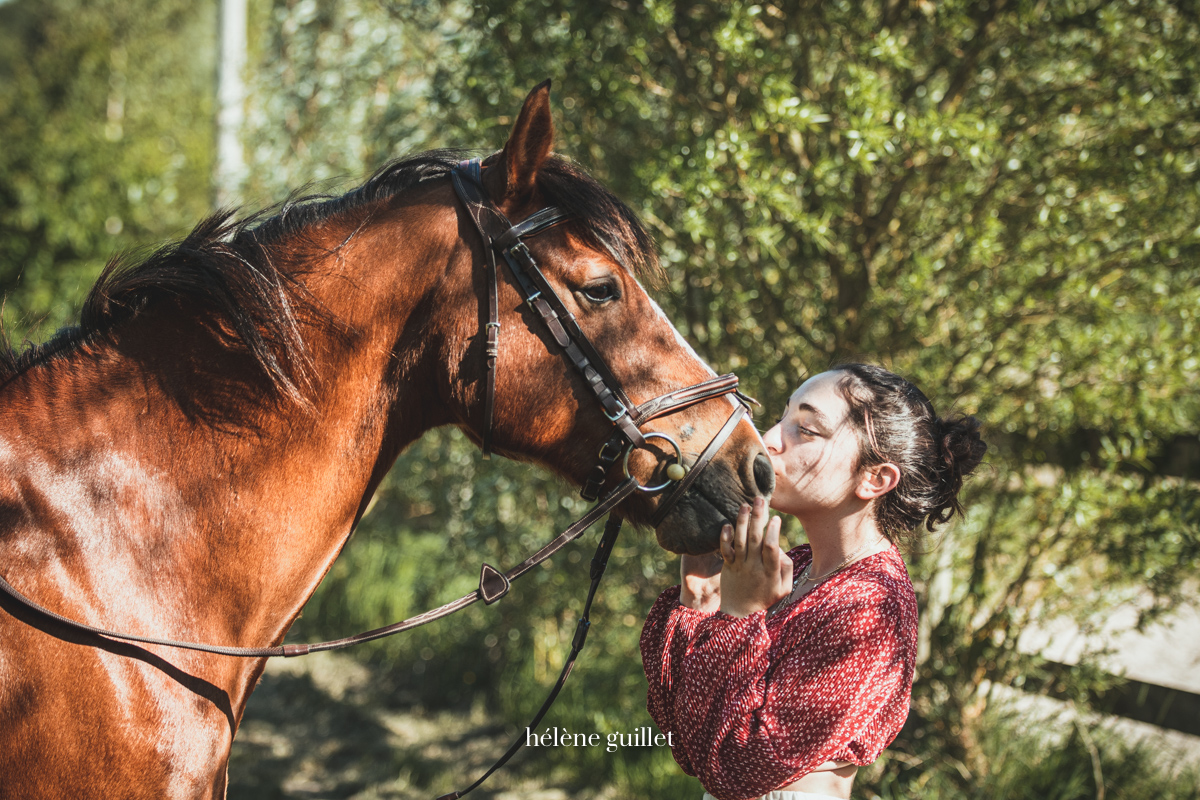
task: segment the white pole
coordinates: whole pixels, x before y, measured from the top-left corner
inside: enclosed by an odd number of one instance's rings
[[[246,61],[247,37],[247,0],[221,0],[219,17],[220,39],[218,59],[217,116],[217,149],[214,180],[215,205],[219,207],[238,205],[241,198],[241,191],[246,169],[244,152],[241,137],[244,120],[245,87],[243,78]]]

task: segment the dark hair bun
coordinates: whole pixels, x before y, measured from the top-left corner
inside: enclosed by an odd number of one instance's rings
[[[974,416],[960,416],[950,418],[939,418],[936,424],[940,434],[943,456],[948,468],[961,479],[971,474],[981,462],[987,451],[988,447],[981,437],[980,432],[981,423]]]
[[[932,531],[935,523],[944,523],[963,510],[957,498],[965,478],[970,475],[981,462],[989,448],[980,435],[981,423],[975,417],[961,415],[953,417],[936,419],[934,425],[940,441],[942,462],[940,494],[926,521],[926,527]]]

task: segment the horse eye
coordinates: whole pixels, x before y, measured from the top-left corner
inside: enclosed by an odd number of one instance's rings
[[[608,302],[619,298],[619,292],[615,284],[611,282],[604,282],[583,287],[580,291],[589,301],[599,304]]]

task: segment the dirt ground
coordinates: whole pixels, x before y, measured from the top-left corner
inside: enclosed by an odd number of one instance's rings
[[[270,661],[259,687],[253,694],[231,752],[228,795],[231,800],[275,800],[279,798],[329,798],[429,800],[468,786],[504,752],[518,731],[489,717],[481,705],[460,712],[428,711],[388,676],[376,673],[347,655],[319,653],[297,659]],[[468,798],[477,800],[617,800],[619,793],[610,787],[593,792],[567,792],[535,751],[523,751]],[[1122,720],[1111,720],[1132,740],[1148,740],[1164,760],[1163,768],[1172,773],[1200,762],[1200,739]],[[1045,701],[1048,707],[1033,709],[1039,719],[1063,711],[1055,701]],[[1017,696],[1028,704],[1036,698]]]
[[[303,658],[272,660],[250,701],[230,757],[228,797],[232,800],[271,800],[278,798],[432,799],[449,792],[466,788],[503,753],[516,733],[488,718],[479,706],[467,713],[427,712],[349,656],[319,652]],[[545,776],[534,779],[538,766],[525,751],[469,796],[475,800],[568,800],[567,792],[546,784]],[[592,800],[606,797],[595,793]]]

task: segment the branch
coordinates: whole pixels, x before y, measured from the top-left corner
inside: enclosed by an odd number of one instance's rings
[[[981,54],[991,44],[987,38],[989,31],[997,17],[1004,10],[1009,0],[993,0],[989,3],[981,4],[983,13],[976,17],[977,24],[976,30],[966,51],[955,72],[950,78],[947,90],[938,106],[938,110],[944,113],[959,102],[976,69]]]

